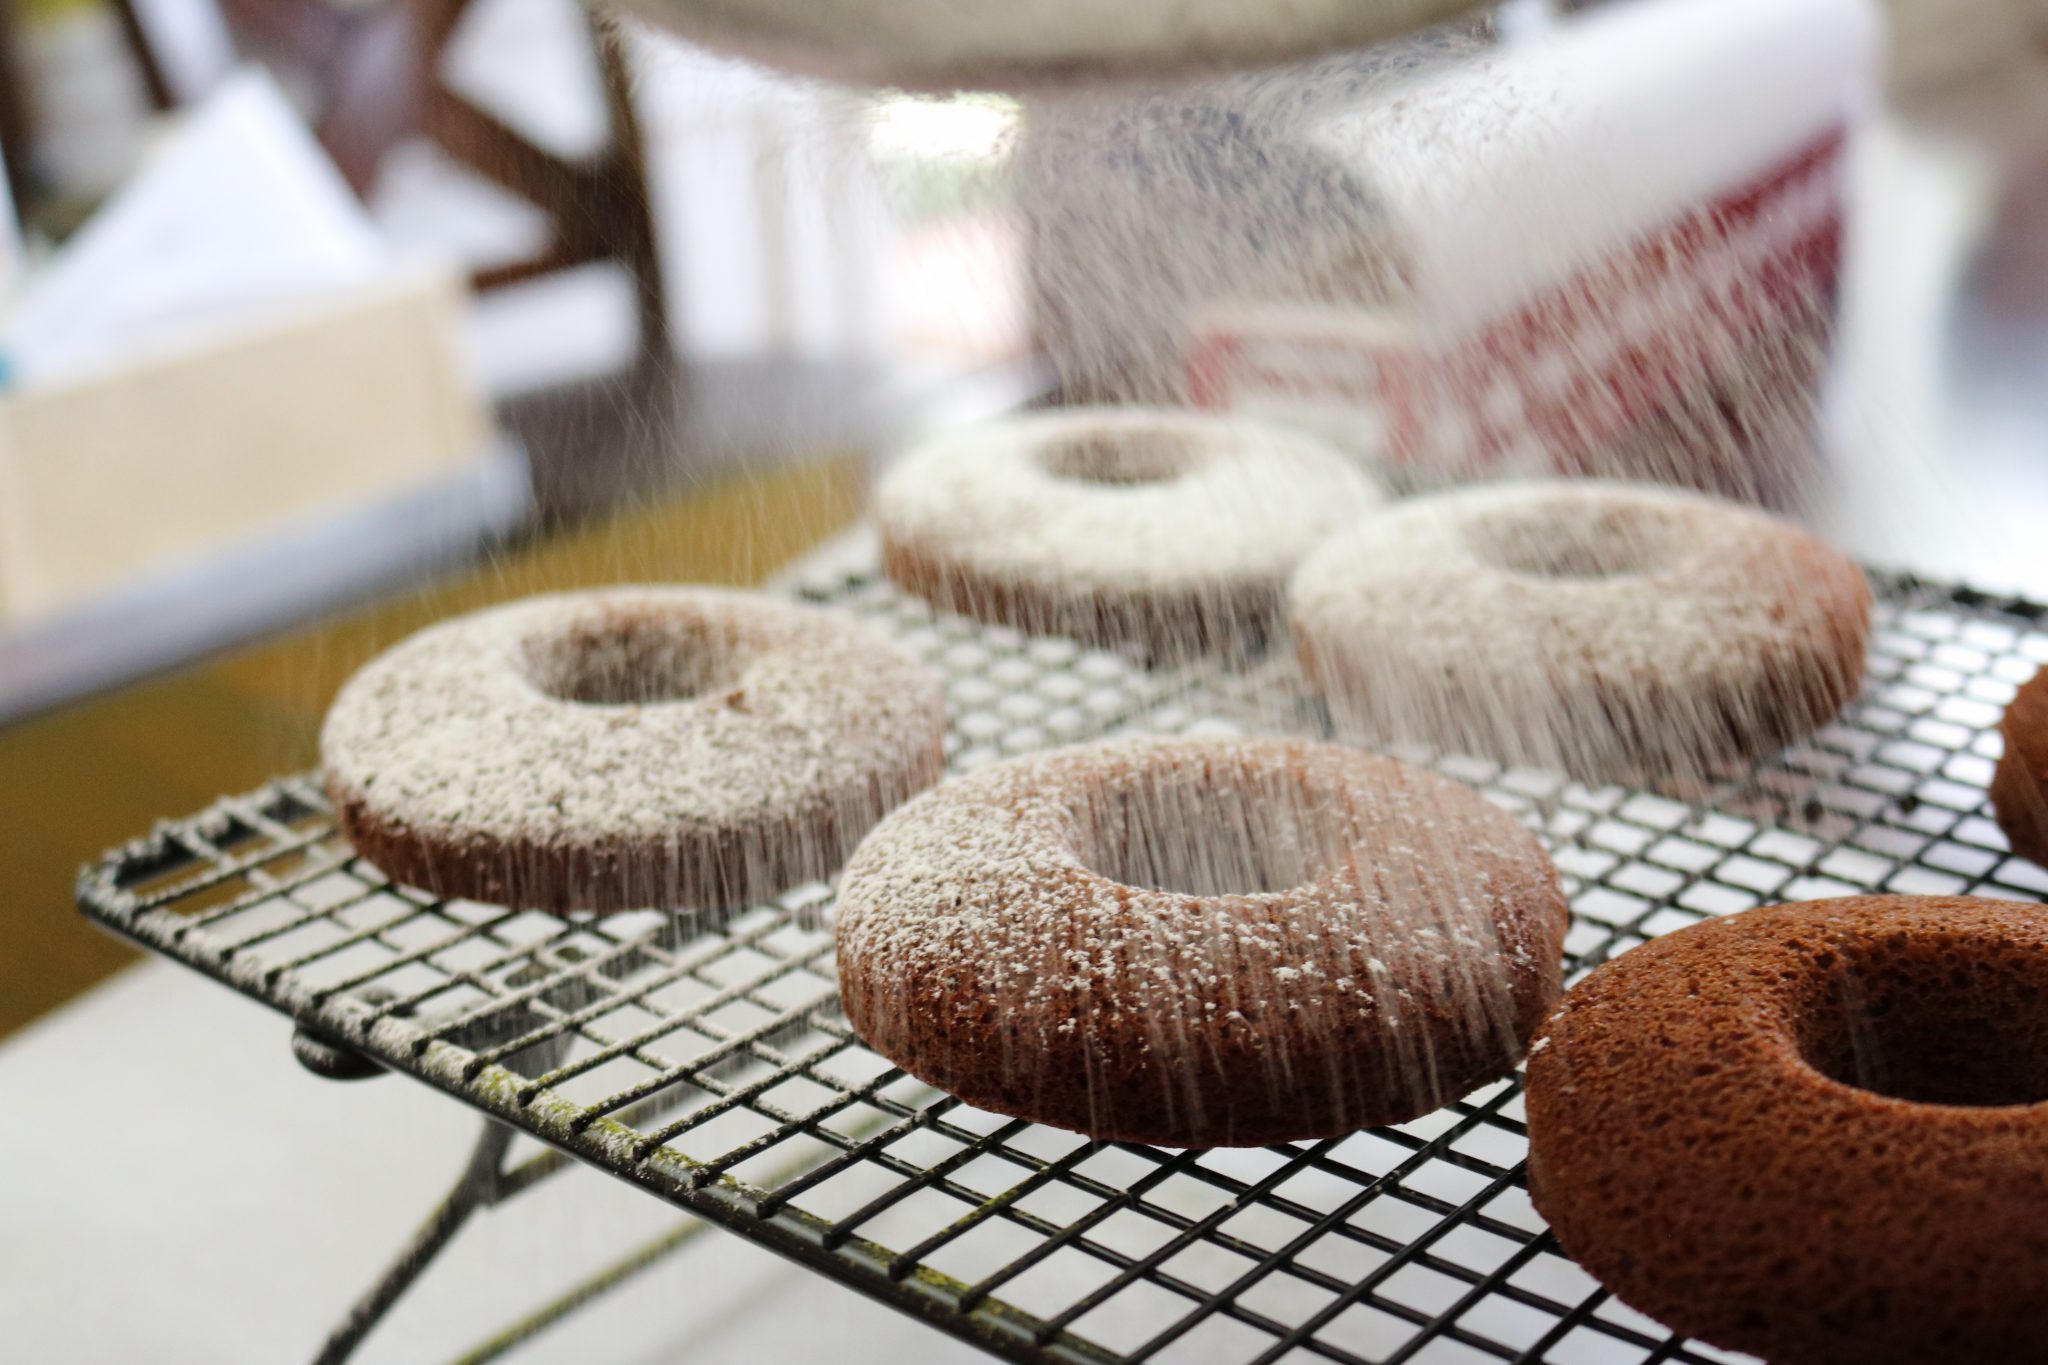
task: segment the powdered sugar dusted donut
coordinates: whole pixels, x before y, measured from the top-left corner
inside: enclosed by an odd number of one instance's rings
[[[1081,409],[991,424],[945,436],[909,454],[882,483],[875,504],[886,571],[898,584],[936,604],[984,620],[1102,643],[1133,642],[1163,658],[1252,645],[1262,640],[1279,615],[1287,577],[1313,546],[1379,504],[1380,494],[1346,459],[1309,438],[1252,424],[1165,410]]]
[[[1536,839],[1511,817],[1458,783],[1354,749],[1284,740],[1128,740],[1044,754],[989,768],[925,794],[884,821],[850,861],[838,899],[838,963],[845,1013],[859,1035],[896,1065],[974,1105],[1104,1138],[1182,1146],[1247,1145],[1320,1137],[1414,1118],[1510,1071],[1559,993],[1567,910],[1556,872]]]
[[[547,911],[722,907],[751,902],[836,870],[853,844],[889,809],[936,779],[942,768],[946,709],[940,682],[858,623],[763,596],[702,588],[638,587],[536,598],[447,622],[417,635],[369,664],[342,689],[321,737],[327,788],[347,838],[388,876],[443,894]]]
[[[1367,520],[1311,557],[1292,585],[1290,612],[1301,659],[1345,733],[1406,740],[1602,780],[1701,775],[1726,762],[1759,757],[1813,731],[1854,697],[1864,672],[1872,598],[1864,573],[1842,554],[1791,524],[1698,494],[1619,484],[1551,482],[1479,488],[1411,503]]]
[[[865,83],[936,89],[1026,87],[1090,76],[1163,75],[1189,68],[1250,65],[1368,44],[1479,8],[1478,0],[1119,0],[872,0],[613,0],[620,7],[691,40],[804,74]]]

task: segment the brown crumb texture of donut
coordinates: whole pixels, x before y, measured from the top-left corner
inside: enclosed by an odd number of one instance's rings
[[[875,821],[942,775],[946,706],[940,680],[861,624],[762,595],[691,587],[644,587],[535,598],[441,624],[401,644],[360,671],[339,694],[322,733],[325,784],[343,832],[361,855],[393,879],[431,892],[523,909],[610,912],[642,908],[726,909],[760,901],[804,881],[832,875]]]
[[[1996,820],[2016,854],[2048,867],[2048,669],[2043,669],[2019,690],[2000,723],[2005,748],[1990,786]]]
[[[1559,992],[1567,909],[1555,869],[1532,833],[1472,791],[1446,779],[1345,747],[1274,740],[1150,740],[1088,746],[1001,764],[927,793],[884,821],[851,860],[837,902],[838,959],[844,1009],[858,1035],[899,1067],[980,1107],[1109,1139],[1183,1146],[1253,1145],[1335,1135],[1423,1115],[1512,1070]]]
[[[1409,503],[1368,519],[1312,556],[1293,580],[1289,610],[1301,663],[1347,735],[1417,742],[1510,763],[1558,769],[1589,780],[1636,782],[1699,778],[1782,749],[1825,724],[1857,695],[1865,670],[1874,595],[1862,570],[1839,551],[1790,523],[1699,494],[1598,480],[1487,486]]]
[[[1532,1048],[1527,1096],[1531,1194],[1565,1250],[1626,1303],[1699,1340],[1787,1365],[1968,1365],[2048,1360],[2048,911],[2037,905],[1956,898],[1865,897],[1764,909],[1692,927],[1630,952],[1576,986]]]

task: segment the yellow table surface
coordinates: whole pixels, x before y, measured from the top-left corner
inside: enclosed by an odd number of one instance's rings
[[[72,885],[78,866],[104,849],[145,832],[160,818],[190,814],[220,796],[254,788],[274,775],[314,766],[319,721],[339,684],[371,656],[431,622],[489,604],[541,592],[625,582],[757,583],[858,516],[865,493],[865,463],[848,457],[742,477],[510,552],[464,574],[423,584],[413,592],[209,663],[0,731],[0,934],[0,1037],[71,998],[131,960],[132,950],[94,929],[73,908]]]

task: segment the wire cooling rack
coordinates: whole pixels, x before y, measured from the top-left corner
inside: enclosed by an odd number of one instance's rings
[[[339,839],[315,777],[290,778],[159,829],[84,871],[80,902],[97,922],[293,1016],[308,1047],[412,1075],[481,1110],[514,1129],[1004,1357],[1071,1362],[1542,1361],[1565,1365],[1733,1359],[1673,1335],[1606,1296],[1549,1238],[1524,1189],[1525,1128],[1519,1079],[1494,1084],[1421,1121],[1333,1140],[1226,1152],[1103,1144],[974,1110],[899,1073],[855,1038],[835,1004],[829,886],[813,885],[724,923],[647,912],[598,920],[514,912],[392,886]],[[1463,759],[1406,754],[1478,786],[1544,835],[1565,875],[1575,914],[1567,946],[1574,975],[1659,933],[1763,903],[1878,891],[2041,899],[2048,875],[2011,855],[1985,804],[2002,708],[2048,654],[2042,607],[1884,576],[1871,675],[1864,697],[1834,725],[1776,760],[1691,793],[1595,787]],[[1320,733],[1323,718],[1286,661],[1152,674],[1119,656],[940,617],[862,571],[808,580],[803,596],[881,622],[948,678],[956,771],[1045,746],[1129,731]],[[543,1156],[494,1188],[500,1196],[563,1163]]]

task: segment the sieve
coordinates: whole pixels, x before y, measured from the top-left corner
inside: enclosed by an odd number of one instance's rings
[[[797,73],[852,83],[923,89],[1018,89],[1090,80],[1164,78],[1192,72],[1243,68],[1374,45],[1456,17],[1494,8],[1483,0],[606,0],[618,9],[704,46]]]

